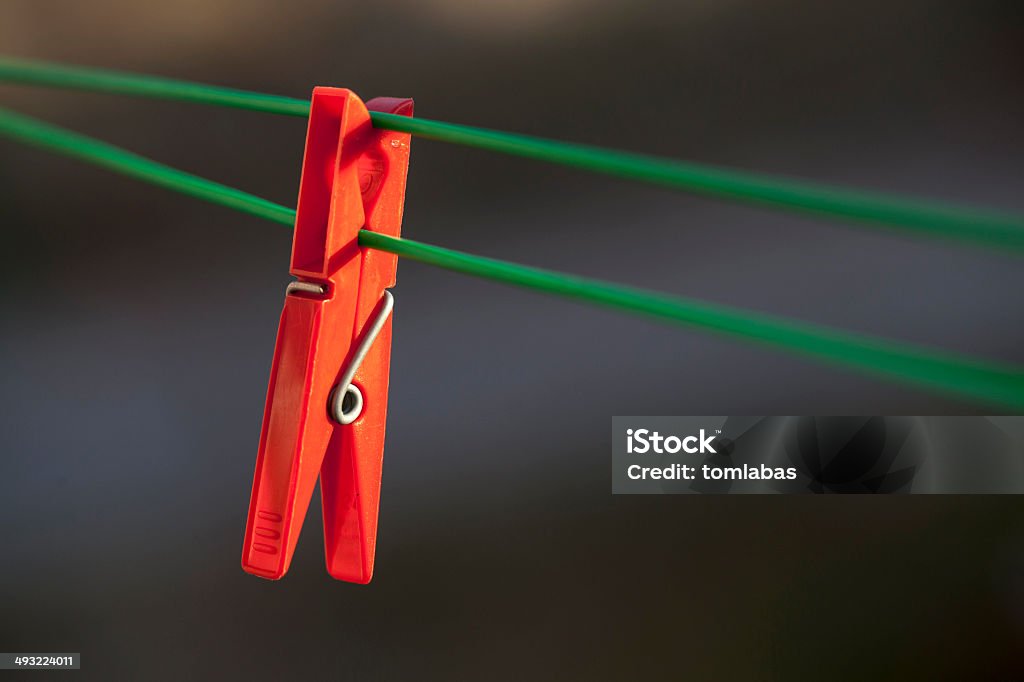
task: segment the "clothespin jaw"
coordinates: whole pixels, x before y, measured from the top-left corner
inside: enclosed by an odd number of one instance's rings
[[[380,97],[365,105],[350,90],[318,87],[313,92],[297,212],[290,271],[299,280],[289,285],[278,330],[243,549],[242,566],[247,573],[278,580],[288,569],[318,475],[321,483],[327,568],[334,578],[367,584],[373,572],[387,403],[391,341],[390,294],[385,291],[395,283],[397,256],[358,247],[358,232],[363,229],[399,237],[410,148],[410,135],[373,129],[368,110],[412,115],[413,101]]]

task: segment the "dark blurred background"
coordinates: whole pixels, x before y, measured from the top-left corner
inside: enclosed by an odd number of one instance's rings
[[[1024,679],[1024,505],[1015,497],[611,497],[609,419],[616,414],[979,414],[992,410],[757,348],[403,262],[399,267],[387,449],[375,580],[367,588],[334,582],[324,572],[318,498],[314,500],[290,575],[275,584],[240,571],[241,544],[270,361],[288,270],[289,230],[49,154],[0,140],[0,561],[0,651],[82,651],[83,678],[98,679],[901,679]],[[172,2],[4,0],[0,7],[0,45],[6,54],[130,70],[302,97],[316,84],[348,86],[364,96],[414,96],[419,116],[1024,212],[1024,13],[1019,2],[686,0],[678,2],[567,0],[345,2],[335,1],[179,0]],[[1024,362],[1024,275],[1018,258],[711,201],[511,158],[415,139],[403,234],[425,242],[1009,361]],[[304,134],[303,119],[123,97],[2,87],[3,104],[291,206],[297,191]]]

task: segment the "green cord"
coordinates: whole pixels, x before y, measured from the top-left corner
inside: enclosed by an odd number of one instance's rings
[[[588,146],[396,115],[374,113],[374,126],[411,134],[421,137],[569,166],[617,177],[640,181],[718,198],[848,219],[877,226],[891,226],[930,237],[943,238],[1014,251],[1024,251],[1024,217],[998,214],[981,210],[839,188]]]
[[[485,258],[363,230],[359,237],[360,246],[385,251],[457,272],[662,319],[777,348],[908,383],[1011,408],[1024,409],[1024,368],[957,356],[953,354],[718,305],[711,304]],[[294,224],[295,211],[212,181],[206,180],[91,138],[0,108],[0,135],[65,154],[144,180],[289,226]]]
[[[358,239],[361,246],[385,251],[452,271],[653,317],[823,360],[883,377],[894,378],[938,390],[1017,408],[1024,406],[1024,369],[955,355],[935,350],[715,304],[653,292],[486,258],[371,232],[363,231]]]
[[[430,120],[372,112],[374,126],[441,141],[573,167],[607,175],[659,185],[717,198],[846,219],[875,226],[892,226],[911,233],[1014,251],[1024,251],[1024,217],[979,209],[847,189],[575,144]],[[103,91],[199,102],[295,116],[308,116],[308,101],[167,79],[0,57],[0,81],[5,81]]]
[[[305,100],[182,81],[154,76],[148,76],[97,69],[82,68],[31,60],[0,56],[0,80],[19,83],[185,101],[224,106],[270,113],[306,117],[309,113],[309,102]]]
[[[87,136],[54,126],[0,107],[0,133],[15,139],[73,157],[185,194],[203,199],[282,224],[293,227],[295,214],[294,210],[230,187],[195,176]]]

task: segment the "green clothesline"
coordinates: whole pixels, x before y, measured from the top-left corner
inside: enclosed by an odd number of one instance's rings
[[[814,358],[867,373],[1015,409],[1024,408],[1024,369],[1016,367],[743,310],[646,291],[476,256],[362,230],[359,237],[360,245],[458,272],[666,320]],[[0,135],[74,157],[168,188],[289,226],[294,224],[295,211],[218,183],[186,173],[103,142],[0,108]]]
[[[673,160],[436,121],[372,112],[374,126],[409,133],[425,138],[529,158],[724,199],[839,218],[877,227],[888,226],[923,236],[947,239],[1005,250],[1024,251],[1024,217],[925,200],[896,197]],[[180,100],[296,116],[308,116],[309,101],[155,77],[0,57],[0,81],[53,86]],[[637,113],[638,120],[646,122],[642,112]]]

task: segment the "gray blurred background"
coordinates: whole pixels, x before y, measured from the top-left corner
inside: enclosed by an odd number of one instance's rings
[[[0,140],[0,566],[0,651],[82,651],[84,679],[463,679],[1007,679],[1024,677],[1024,508],[1018,498],[611,497],[609,419],[616,414],[978,414],[992,410],[760,349],[404,262],[399,265],[389,420],[376,574],[367,588],[333,582],[324,572],[318,498],[314,502],[289,576],[274,584],[241,573],[241,545],[269,366],[288,269],[289,230],[42,152]],[[1018,2],[682,0],[674,3],[553,0],[346,2],[337,1],[181,0],[170,2],[4,0],[0,5],[0,49],[8,54],[116,68],[297,96],[320,84],[416,99],[418,115],[744,168],[1024,211],[1024,12]],[[1024,362],[1024,275],[1018,258],[719,203],[522,160],[415,139],[403,234],[424,242],[1015,362]],[[305,133],[302,119],[112,96],[3,87],[3,104],[276,201],[294,205]]]

